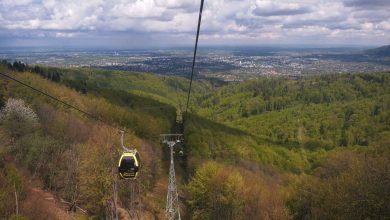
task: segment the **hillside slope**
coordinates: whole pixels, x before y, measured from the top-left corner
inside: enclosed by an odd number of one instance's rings
[[[14,82],[6,80],[5,85],[1,90],[1,96],[5,101],[9,98],[22,99],[36,112],[39,121],[30,126],[34,128],[16,132],[13,126],[9,127],[10,123],[0,123],[5,132],[1,140],[10,140],[3,150],[5,154],[9,153],[15,156],[16,161],[31,172],[31,176],[42,180],[44,188],[51,191],[57,196],[88,211],[89,216],[101,218],[110,214],[110,205],[112,201],[112,185],[116,178],[115,168],[121,151],[118,130],[96,121],[86,118],[78,112],[67,108],[52,100]],[[73,90],[30,73],[23,73],[7,72],[22,81],[91,113],[103,121],[110,123],[126,130],[125,142],[127,146],[136,146],[142,155],[143,166],[142,175],[138,180],[141,193],[137,194],[141,202],[137,206],[138,212],[148,216],[152,215],[162,218],[164,209],[166,175],[164,171],[161,148],[158,142],[160,133],[169,131],[175,118],[175,108],[165,109],[166,114],[162,113],[154,115],[149,112],[131,110],[127,108],[112,104],[103,98],[96,97],[91,94],[83,95]],[[119,182],[118,193],[121,205],[128,207],[129,189],[125,182]],[[28,122],[17,122],[10,119],[13,124],[17,123],[24,128],[29,128]],[[148,198],[148,194],[153,192],[153,199]]]
[[[387,118],[389,113],[387,109],[389,104],[390,86],[390,79],[388,73],[377,74],[358,74],[328,75],[317,77],[311,77],[301,80],[289,80],[281,78],[267,79],[261,79],[240,84],[223,87],[212,94],[197,99],[198,109],[198,114],[231,127],[237,128],[250,134],[276,143],[289,149],[303,147],[310,141],[316,141],[318,146],[306,146],[311,149],[320,148],[330,149],[341,146],[352,146],[357,145],[366,146],[375,142],[389,130]]]
[[[199,87],[195,92],[191,111],[185,117],[185,157],[175,157],[183,219],[315,219],[326,215],[328,219],[346,219],[390,217],[384,201],[389,191],[386,181],[390,175],[389,149],[390,89],[388,73],[378,74],[350,74],[309,77],[301,80],[293,80],[281,78],[267,78],[223,86],[217,89],[210,87],[202,88],[202,82],[197,82]],[[45,189],[73,204],[87,210],[89,217],[100,219],[113,215],[113,186],[116,180],[116,163],[121,152],[117,130],[98,121],[90,119],[16,83],[2,78],[0,92],[1,108],[9,102],[15,102],[32,110],[36,115],[33,120],[17,120],[11,115],[0,117],[0,186],[3,192],[0,196],[0,212],[2,216],[10,217],[15,207],[5,201],[16,193],[22,203],[26,201],[24,183],[28,183],[5,158],[14,158],[14,162],[30,172],[31,177],[40,179]],[[85,77],[86,72],[65,74],[69,69],[61,70],[60,75],[10,71],[5,67],[0,67],[1,71],[91,113],[95,118],[126,130],[125,143],[129,146],[136,146],[141,153],[143,166],[136,184],[120,181],[118,186],[119,206],[126,208],[134,207],[140,217],[160,219],[164,217],[168,166],[166,147],[159,145],[158,134],[169,132],[174,125],[176,114],[176,102],[169,97],[177,91],[160,80],[160,76],[146,76],[104,71],[97,73],[97,77]],[[128,89],[123,82],[133,83],[137,90]],[[359,195],[348,192],[353,188]],[[154,83],[164,92],[159,93]],[[179,94],[185,94],[184,87]]]
[[[382,57],[390,57],[390,45],[385,45],[387,46],[384,46],[368,50],[364,51],[368,54]]]

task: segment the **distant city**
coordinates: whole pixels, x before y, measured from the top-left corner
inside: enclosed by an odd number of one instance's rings
[[[365,48],[287,48],[257,47],[251,48],[247,47],[227,48],[200,48],[196,65],[197,74],[203,77],[212,77],[227,81],[240,81],[265,76],[283,75],[295,77],[308,74],[335,73],[381,72],[390,71],[390,57],[377,56],[365,53]],[[144,50],[103,50],[61,49],[34,49],[30,48],[8,49],[2,48],[0,52],[0,59],[14,60],[21,61],[30,65],[40,65],[58,67],[88,67],[110,69],[137,72],[149,72],[159,74],[189,76],[192,62],[192,53],[191,48]]]

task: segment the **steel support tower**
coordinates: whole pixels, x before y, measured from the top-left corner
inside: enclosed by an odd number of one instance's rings
[[[181,220],[180,211],[179,201],[178,196],[176,181],[174,165],[174,149],[175,145],[180,144],[181,144],[182,140],[182,134],[164,134],[160,135],[162,143],[164,143],[168,145],[170,152],[170,164],[168,184],[167,198],[166,207],[165,219],[168,220]]]

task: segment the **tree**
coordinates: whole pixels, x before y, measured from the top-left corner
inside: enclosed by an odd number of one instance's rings
[[[10,98],[5,105],[5,107],[1,109],[0,114],[0,123],[4,125],[12,138],[17,138],[22,136],[33,131],[38,124],[38,117],[32,109],[25,105],[24,101],[19,99],[14,99]]]
[[[260,173],[255,173],[220,164],[213,162],[208,162],[198,169],[195,175],[191,180],[188,186],[188,190],[190,194],[189,206],[192,212],[193,219],[226,219],[230,220],[249,219],[289,219],[288,211],[285,207],[284,202],[284,197],[280,192],[279,184],[275,180],[270,178],[266,181]]]
[[[388,184],[390,177],[390,151],[388,147],[386,147],[357,152],[346,150],[336,153],[327,158],[316,171],[314,176],[306,176],[300,180],[287,203],[295,219],[385,219],[390,217],[390,184]]]
[[[90,139],[85,145],[79,146],[81,150],[81,158],[82,158],[79,169],[81,174],[79,178],[80,190],[80,203],[94,216],[100,219],[102,219],[110,214],[110,207],[109,203],[112,199],[112,192],[113,180],[112,176],[113,158],[111,141],[112,134],[107,130],[95,128],[91,134]]]
[[[20,201],[21,201],[25,198],[24,183],[22,177],[19,173],[15,166],[11,164],[6,164],[1,162],[0,173],[0,216],[7,218],[13,214],[18,214]],[[5,155],[0,155],[1,158]]]
[[[189,191],[191,195],[191,199],[189,202],[193,215],[193,219],[239,219],[239,217],[242,213],[243,207],[243,202],[240,197],[240,193],[243,187],[243,181],[241,175],[236,172],[228,173],[230,171],[224,170],[222,166],[215,163],[207,163],[198,171],[192,180],[189,185]]]
[[[74,146],[66,151],[63,155],[63,162],[64,167],[60,170],[60,174],[58,180],[57,179],[58,184],[62,189],[64,199],[70,203],[70,211],[76,211],[76,206],[77,208],[80,198],[80,160],[81,160],[80,155],[80,151],[79,146]]]

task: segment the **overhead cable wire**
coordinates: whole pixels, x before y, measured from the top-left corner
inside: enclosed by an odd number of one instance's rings
[[[188,93],[186,107],[185,113],[187,113],[189,105],[190,98],[192,86],[192,84],[194,73],[195,64],[197,51],[198,43],[199,36],[201,23],[203,7],[204,3],[204,0],[201,0],[200,8],[199,13],[198,23],[197,30],[196,38],[194,52],[192,65],[192,69],[190,81]]]
[[[109,123],[102,120],[96,116],[92,114],[78,108],[73,105],[70,104],[55,97],[54,96],[42,91],[27,84],[17,79],[6,74],[0,72],[0,76],[1,75],[22,85],[31,89],[60,103],[67,107],[71,108],[77,111],[94,120],[98,121],[115,129],[122,131],[122,129],[118,129],[117,127],[112,125]]]

